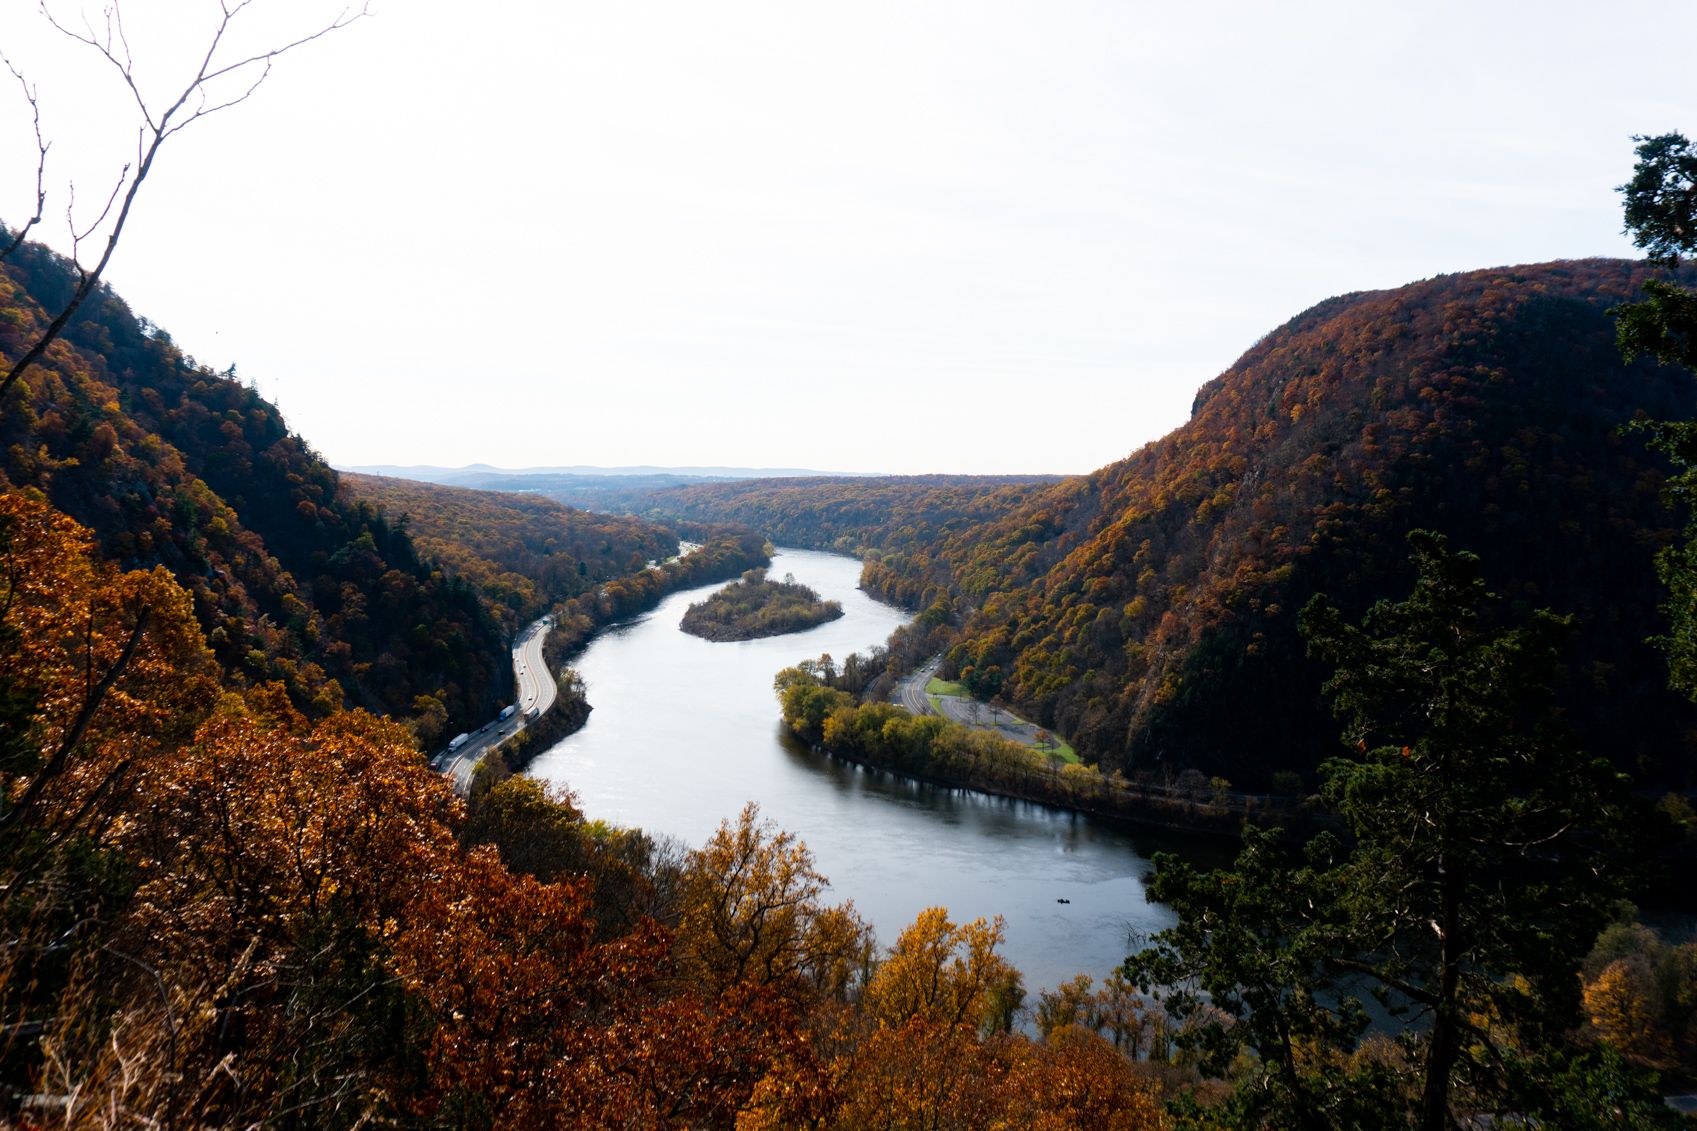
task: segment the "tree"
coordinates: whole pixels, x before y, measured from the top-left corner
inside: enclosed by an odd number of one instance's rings
[[[1375,604],[1358,627],[1318,596],[1301,616],[1312,654],[1336,666],[1326,686],[1352,754],[1323,765],[1323,795],[1347,829],[1348,843],[1323,833],[1293,862],[1276,834],[1251,830],[1234,868],[1205,874],[1162,857],[1152,893],[1172,904],[1181,922],[1127,962],[1128,972],[1182,1021],[1211,1006],[1225,1019],[1201,1024],[1188,1039],[1216,1070],[1247,1044],[1260,1053],[1261,1069],[1231,1102],[1241,1125],[1386,1126],[1400,1121],[1433,1131],[1451,1127],[1461,1111],[1539,1111],[1552,1070],[1540,1060],[1578,1019],[1578,963],[1623,887],[1621,779],[1603,761],[1579,754],[1564,733],[1552,688],[1566,622],[1544,611],[1506,627],[1473,554],[1451,551],[1441,536],[1417,531],[1409,536],[1418,579],[1409,598]],[[1416,1015],[1403,1039],[1412,1067],[1351,1054],[1364,1020],[1345,979],[1366,983],[1389,1011]]]
[[[1153,937],[1150,946],[1126,959],[1124,976],[1154,998],[1176,1027],[1178,1043],[1206,1073],[1225,1076],[1247,1049],[1260,1054],[1254,1070],[1241,1077],[1220,1118],[1222,1126],[1324,1128],[1372,1125],[1353,1121],[1339,1108],[1349,1096],[1383,1112],[1390,1107],[1384,1080],[1340,1078],[1332,1068],[1336,1050],[1349,1048],[1366,1024],[1359,1002],[1349,995],[1333,993],[1336,971],[1331,962],[1341,952],[1332,909],[1335,887],[1325,879],[1336,864],[1340,845],[1330,835],[1319,838],[1294,859],[1277,832],[1246,828],[1244,847],[1232,868],[1202,872],[1172,854],[1158,854],[1150,895],[1176,912],[1179,923]],[[1151,1039],[1151,1059],[1162,1052]]]
[[[1662,1004],[1657,998],[1654,974],[1647,962],[1622,958],[1610,963],[1584,989],[1584,1004],[1591,1023],[1602,1037],[1626,1055],[1648,1060],[1667,1053],[1658,1026]]]
[[[1677,132],[1656,136],[1635,135],[1637,162],[1632,180],[1617,189],[1623,194],[1625,229],[1633,234],[1635,245],[1647,251],[1652,260],[1676,265],[1681,255],[1697,248],[1697,150],[1686,137]]]
[[[1006,996],[1010,975],[1018,977],[996,951],[1005,933],[1001,917],[991,921],[980,919],[956,926],[941,906],[923,910],[912,925],[903,930],[892,952],[883,960],[866,991],[866,1010],[881,1026],[898,1028],[915,1020],[933,1026],[996,1029],[994,1008],[999,996]]]
[[[1653,137],[1636,137],[1638,160],[1633,179],[1623,186],[1625,225],[1652,260],[1672,267],[1697,249],[1697,151],[1682,134],[1672,133]],[[1628,361],[1644,352],[1663,362],[1697,369],[1697,292],[1668,281],[1653,280],[1645,283],[1646,300],[1616,307],[1618,344]],[[1657,572],[1670,594],[1662,609],[1669,621],[1669,632],[1656,640],[1668,656],[1670,685],[1697,701],[1697,525],[1688,520],[1683,540],[1657,553]],[[1665,490],[1670,501],[1691,516],[1697,512],[1697,422],[1656,421],[1642,425],[1652,445],[1671,457],[1677,467]]]
[[[40,11],[55,30],[95,52],[112,69],[127,91],[138,119],[136,157],[124,165],[102,208],[90,219],[79,223],[74,198],[66,209],[76,283],[69,299],[29,348],[13,361],[0,382],[0,408],[12,387],[66,329],[75,313],[97,289],[131,215],[137,196],[165,143],[193,123],[247,101],[267,79],[277,58],[345,27],[368,14],[366,2],[343,10],[329,23],[279,45],[251,52],[232,51],[227,45],[233,26],[258,0],[217,0],[218,15],[196,70],[161,98],[145,95],[125,29],[121,0],[111,0],[98,24],[80,13],[77,21],[61,17],[43,0]],[[43,140],[36,90],[4,56],[0,56],[21,86],[33,120],[37,150],[36,198],[34,215],[5,241],[0,258],[16,249],[25,234],[39,222],[46,201],[45,172],[49,143]],[[80,252],[84,243],[104,233],[104,242],[93,266],[84,266]]]
[[[1624,887],[1613,837],[1621,825],[1624,778],[1571,746],[1552,691],[1568,621],[1541,610],[1517,627],[1502,627],[1475,555],[1450,551],[1443,537],[1418,530],[1409,536],[1418,579],[1409,599],[1375,605],[1358,629],[1320,597],[1305,610],[1301,623],[1312,654],[1337,666],[1325,689],[1346,725],[1344,739],[1367,756],[1328,763],[1324,792],[1357,840],[1340,872],[1348,939],[1363,958],[1346,962],[1410,1002],[1426,1019],[1419,1124],[1433,1131],[1450,1126],[1453,1084],[1460,1075],[1480,1097],[1501,1089],[1502,1039],[1473,1019],[1488,1010],[1518,1037],[1544,1045],[1577,1019],[1577,965]]]
[[[734,824],[725,820],[703,848],[690,855],[681,882],[681,908],[678,939],[685,966],[708,991],[721,994],[742,983],[766,987],[785,997],[843,996],[866,964],[870,935],[850,903],[829,907],[821,898],[829,882],[815,870],[811,853],[797,837],[760,820],[757,805],[747,804]]]

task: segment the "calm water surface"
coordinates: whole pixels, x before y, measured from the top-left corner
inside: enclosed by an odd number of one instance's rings
[[[574,790],[587,814],[699,844],[751,799],[766,816],[806,840],[836,899],[852,899],[886,946],[927,906],[946,905],[955,921],[1000,914],[1007,920],[1006,956],[1023,971],[1031,995],[1079,972],[1103,977],[1125,957],[1130,932],[1153,932],[1171,924],[1170,912],[1144,899],[1148,854],[1158,848],[1217,855],[1217,846],[1137,832],[1039,806],[927,786],[816,755],[783,731],[771,685],[777,670],[825,652],[839,658],[883,642],[908,616],[858,590],[859,562],[839,555],[784,549],[773,558],[772,577],[788,574],[844,605],[844,617],[802,633],[747,642],[706,642],[677,628],[685,608],[720,586],[714,585],[670,595],[651,613],[603,632],[575,661],[594,707],[587,726],[535,760],[531,773]]]

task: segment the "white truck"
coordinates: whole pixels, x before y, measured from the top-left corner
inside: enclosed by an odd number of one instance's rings
[[[516,705],[509,705],[502,710],[499,715],[499,720],[504,721],[510,718],[516,712]]]
[[[456,751],[468,742],[470,737],[469,733],[461,733],[449,742],[448,747],[449,752]]]

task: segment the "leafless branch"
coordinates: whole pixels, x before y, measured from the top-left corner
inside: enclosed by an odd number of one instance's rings
[[[83,241],[100,228],[110,214],[121,193],[127,186],[131,164],[125,164],[102,210],[90,224],[79,231],[75,226],[74,210],[75,206],[74,184],[72,187],[66,213],[67,224],[70,229],[72,241],[72,258],[81,272],[78,251]]]
[[[0,260],[4,260],[23,242],[30,230],[40,223],[43,218],[46,198],[45,181],[45,170],[49,146],[42,136],[40,111],[36,88],[31,85],[5,55],[0,51],[0,60],[17,80],[22,90],[25,99],[30,108],[37,152],[37,161],[35,178],[36,200],[34,213],[13,236],[4,248],[0,248]]]
[[[218,61],[218,52],[232,24],[254,0],[219,0],[220,17],[196,71],[161,113],[156,111],[136,82],[134,61],[123,22],[121,2],[113,0],[105,10],[105,30],[97,32],[84,16],[82,32],[55,16],[46,0],[38,0],[39,10],[53,29],[96,52],[114,69],[134,100],[144,124],[139,134],[136,162],[127,166],[100,217],[78,235],[73,221],[73,258],[80,280],[67,304],[26,352],[14,363],[0,382],[0,408],[12,387],[62,333],[73,315],[95,290],[125,228],[141,185],[145,182],[165,141],[201,118],[246,102],[265,81],[275,60],[370,15],[369,0],[344,8],[328,25],[279,46],[226,63]],[[81,240],[100,228],[110,216],[115,202],[121,202],[99,259],[92,269],[85,270],[76,254]],[[243,72],[257,73],[241,92],[222,99],[212,92],[212,85]]]

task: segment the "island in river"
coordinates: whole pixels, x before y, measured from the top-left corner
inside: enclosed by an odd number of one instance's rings
[[[843,617],[842,603],[834,600],[823,600],[815,590],[787,576],[783,581],[771,581],[763,568],[745,570],[740,579],[715,593],[706,600],[689,606],[679,626],[683,631],[711,641],[740,641],[781,635],[804,630]]]

